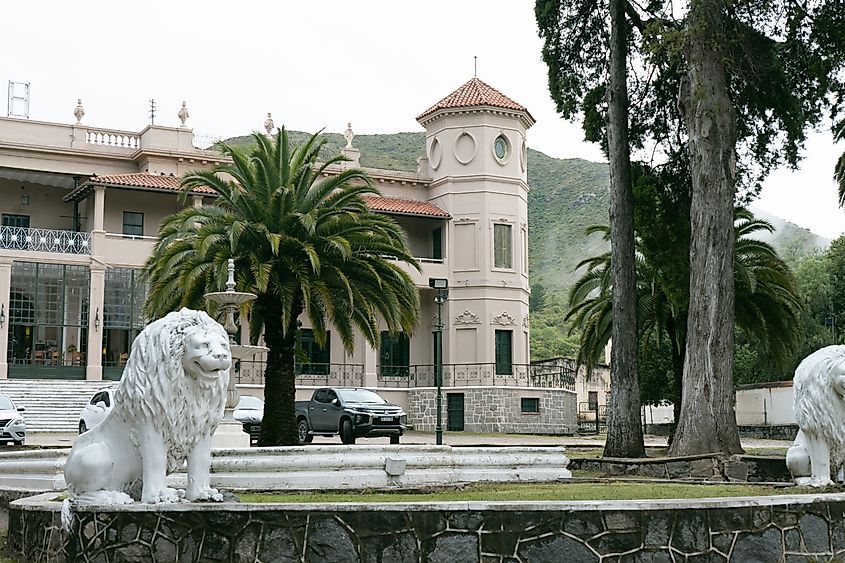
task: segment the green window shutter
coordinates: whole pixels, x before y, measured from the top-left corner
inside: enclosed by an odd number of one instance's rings
[[[512,331],[506,330],[495,330],[495,351],[496,375],[512,375],[513,371],[512,362]]]
[[[437,228],[432,231],[432,259],[442,259],[443,255],[442,248],[442,228]]]
[[[512,246],[511,225],[499,224],[494,224],[494,267],[499,268],[512,268]]]
[[[409,374],[410,356],[410,352],[409,337],[404,333],[400,333],[397,344],[399,348],[397,355],[400,359],[397,363],[399,364],[399,370],[401,371],[401,375],[407,376]]]

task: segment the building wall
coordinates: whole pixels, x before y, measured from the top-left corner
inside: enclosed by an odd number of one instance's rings
[[[30,182],[5,179],[0,179],[0,211],[5,214],[26,215],[30,217],[30,227],[34,228],[70,230],[72,226],[73,205],[62,201],[63,196],[69,191],[64,188],[35,184]],[[30,202],[26,205],[22,205],[22,196],[28,196]]]
[[[448,394],[464,394],[464,431],[471,432],[561,434],[574,434],[577,430],[575,394],[568,390],[540,388],[491,387],[454,387],[442,389],[442,426],[446,431],[448,418]],[[409,424],[413,424],[414,430],[433,431],[436,426],[436,388],[414,388],[408,390]],[[521,413],[521,398],[535,398],[539,400],[539,413]]]
[[[769,384],[749,385],[739,386],[736,392],[736,409],[737,425],[744,426],[788,425],[796,424],[793,407],[793,388],[791,380],[786,382],[774,382]]]
[[[107,188],[105,194],[105,205],[104,228],[107,233],[122,234],[123,230],[123,211],[144,213],[144,236],[155,237],[164,218],[180,210],[185,206],[179,204],[178,197],[176,193],[164,193],[112,188]],[[187,207],[191,205],[190,199],[186,203]]]
[[[430,201],[453,216],[448,220],[401,216],[396,218],[408,234],[412,254],[424,259],[420,271],[400,263],[420,290],[422,312],[410,343],[410,365],[434,364],[435,293],[427,287],[429,277],[449,279],[449,299],[442,307],[444,330],[444,363],[494,363],[496,330],[512,331],[512,363],[529,363],[527,241],[527,183],[524,141],[527,120],[484,111],[441,117],[427,123],[426,151],[419,174],[373,170],[374,183],[385,196]],[[72,186],[71,174],[96,175],[135,172],[180,175],[190,170],[210,167],[221,160],[218,154],[193,148],[191,129],[151,126],[138,133],[90,127],[85,124],[68,125],[0,118],[0,140],[18,144],[16,149],[0,149],[0,168],[17,169],[33,178],[48,172],[66,183],[64,188],[34,184],[25,186],[31,193],[32,226],[70,229],[73,205],[61,201]],[[92,269],[90,307],[95,312],[103,308],[103,277],[106,267],[140,267],[151,251],[161,219],[181,208],[175,193],[162,193],[106,187],[79,203],[81,230],[92,233],[92,255],[64,255],[0,250],[0,258],[7,260],[55,261],[88,264]],[[351,354],[344,351],[337,334],[331,334],[331,362],[365,365],[367,385],[375,385],[379,352],[370,348],[359,336]],[[493,230],[496,223],[511,225],[512,268],[495,268],[493,262]],[[144,237],[123,237],[123,211],[144,212]],[[11,211],[20,207],[19,183],[9,179],[0,181],[0,201]],[[443,260],[432,260],[432,229],[443,227]],[[493,142],[498,135],[505,135],[510,147],[508,157],[500,163],[493,154]],[[103,333],[92,325],[88,332],[90,347],[97,350]],[[99,378],[98,365],[89,370],[89,378]],[[434,140],[443,148],[441,156],[431,147]]]

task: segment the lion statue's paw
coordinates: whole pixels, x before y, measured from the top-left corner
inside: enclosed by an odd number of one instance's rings
[[[208,487],[208,488],[199,489],[195,491],[189,489],[186,495],[186,498],[191,501],[204,501],[223,502],[223,495],[215,488]]]
[[[161,488],[163,489],[148,492],[145,490],[141,500],[145,503],[156,504],[176,503],[181,501],[184,496],[184,493],[181,497],[178,489],[167,487]]]
[[[74,500],[78,505],[111,505],[132,504],[134,501],[132,497],[122,491],[102,490],[97,491],[90,491],[77,496]]]

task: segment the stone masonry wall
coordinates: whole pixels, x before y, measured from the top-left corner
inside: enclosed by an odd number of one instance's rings
[[[502,387],[456,387],[442,389],[442,423],[445,431],[447,424],[448,394],[459,393],[464,394],[464,430],[468,432],[495,432],[531,434],[574,434],[577,430],[577,400],[574,392],[561,389]],[[436,424],[436,388],[412,388],[408,390],[409,422],[418,431],[434,431]],[[537,398],[539,402],[539,413],[521,413],[521,398]]]
[[[13,505],[10,516],[10,546],[26,560],[52,563],[110,561],[197,561],[365,563],[592,563],[698,561],[727,562],[776,562],[839,561],[845,554],[845,496],[832,495],[808,501],[797,497],[684,501],[628,501],[624,503],[526,503],[497,506],[492,503],[467,503],[416,505],[273,505],[173,505],[159,509],[117,508],[112,512],[79,511],[72,535],[59,530],[59,504],[24,510]]]

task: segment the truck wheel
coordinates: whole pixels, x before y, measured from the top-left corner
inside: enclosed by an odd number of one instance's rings
[[[85,420],[80,420],[79,425],[79,434],[82,434],[86,432],[87,431],[87,427],[85,422],[83,421]]]
[[[307,444],[312,442],[313,436],[309,432],[308,424],[307,420],[303,418],[298,421],[298,427],[297,432],[298,436],[298,443],[301,445]]]
[[[400,442],[400,436],[398,435],[393,435],[391,436],[390,437],[390,444],[399,444]]]
[[[351,421],[348,419],[344,419],[341,424],[340,433],[341,440],[343,444],[354,444],[356,440],[353,432],[352,425]]]

